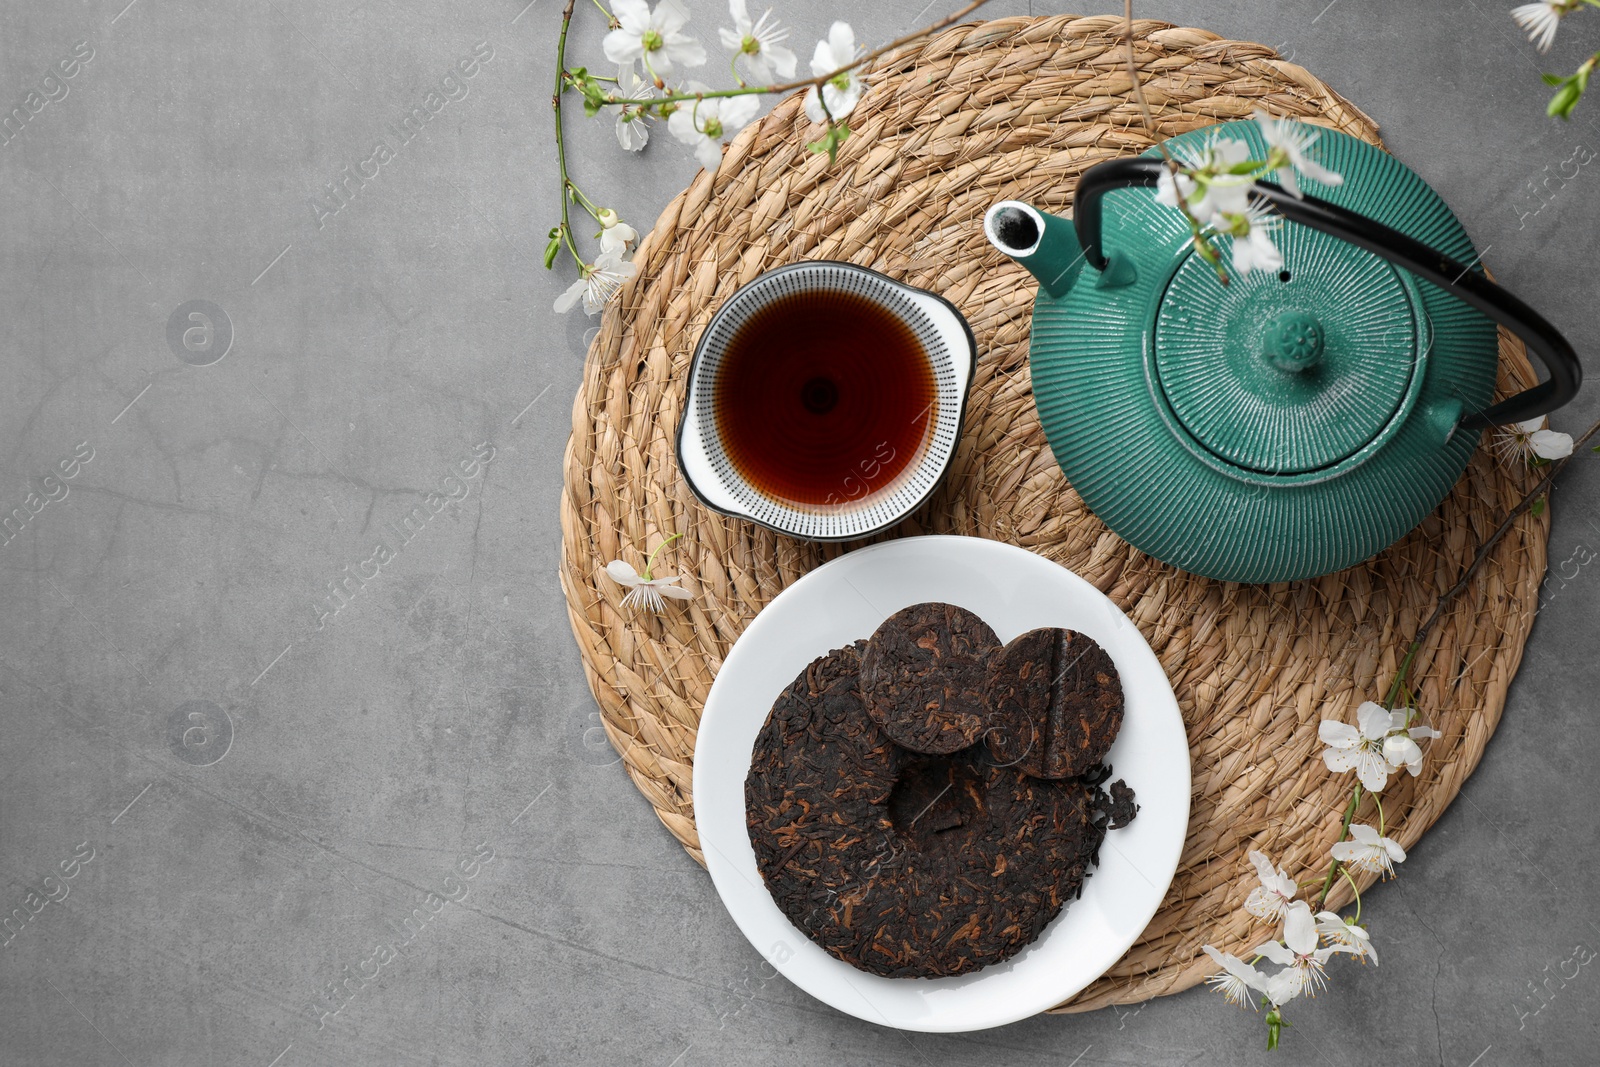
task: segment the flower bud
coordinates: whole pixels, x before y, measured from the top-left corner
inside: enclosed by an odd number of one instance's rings
[[[1278,1048],[1281,1038],[1281,1031],[1284,1026],[1288,1025],[1283,1019],[1278,1008],[1274,1006],[1265,1017],[1268,1031],[1267,1050],[1272,1051]]]
[[[1388,734],[1383,743],[1383,754],[1386,761],[1393,767],[1420,765],[1422,753],[1416,742],[1404,732]]]

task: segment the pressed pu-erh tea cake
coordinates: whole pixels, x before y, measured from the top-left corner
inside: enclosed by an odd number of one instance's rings
[[[865,971],[889,977],[937,977],[964,974],[1009,958],[1035,940],[1082,887],[1108,829],[1124,825],[1137,811],[1131,790],[1121,780],[1104,789],[1111,770],[1100,762],[1121,724],[1121,691],[1108,656],[1088,638],[1070,631],[1033,631],[1004,649],[982,619],[952,605],[922,603],[895,614],[869,640],[832,651],[810,663],[778,697],[756,741],[746,785],[747,825],[761,875],[784,915],[825,951]],[[998,758],[995,736],[1037,738],[1047,755],[1033,758],[1030,741],[1011,759]],[[865,694],[870,661],[879,683],[872,712]],[[1061,715],[1086,709],[1092,713],[1067,727]]]

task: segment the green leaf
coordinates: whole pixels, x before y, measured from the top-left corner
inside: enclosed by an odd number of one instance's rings
[[[1562,85],[1567,80],[1560,76],[1547,73],[1542,75],[1542,79],[1545,84],[1553,87]]]
[[[820,139],[807,145],[810,151],[817,154],[827,153],[830,165],[836,162],[837,154],[839,148],[851,134],[850,128],[844,122],[838,122],[826,129]]]
[[[544,252],[544,269],[551,269],[560,251],[562,242],[561,237],[561,227],[555,226],[549,232],[549,241]]]
[[[1545,507],[1545,498],[1541,496],[1533,501],[1529,509],[1530,513],[1536,518],[1542,515]]]

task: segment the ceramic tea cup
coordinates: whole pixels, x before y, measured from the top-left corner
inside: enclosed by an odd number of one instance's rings
[[[976,343],[967,322],[949,301],[854,264],[812,260],[768,271],[735,292],[705,327],[693,356],[677,444],[679,465],[693,493],[709,508],[805,540],[850,540],[892,526],[921,504],[940,482],[956,449],[976,357]]]

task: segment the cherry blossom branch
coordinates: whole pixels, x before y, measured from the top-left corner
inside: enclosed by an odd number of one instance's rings
[[[748,85],[739,77],[738,60],[742,51],[753,50],[755,42],[746,39],[751,48],[736,51],[730,62],[737,89],[677,91],[646,97],[626,92],[622,80],[591,74],[582,66],[567,68],[566,44],[577,0],[568,0],[563,10],[556,52],[556,84],[552,99],[557,160],[562,201],[560,223],[550,229],[543,262],[548,270],[565,250],[578,266],[580,281],[594,275],[601,262],[587,263],[576,245],[570,219],[570,203],[579,203],[601,226],[602,258],[609,239],[611,249],[625,258],[627,247],[637,236],[632,227],[620,225],[615,212],[596,206],[571,179],[565,152],[562,97],[567,88],[576,89],[584,98],[584,111],[591,116],[607,108],[620,108],[622,123],[649,118],[668,118],[686,103],[693,102],[696,116],[703,101],[811,89],[825,130],[821,139],[807,146],[816,152],[827,152],[831,164],[851,130],[842,120],[861,90],[855,70],[900,47],[929,36],[953,24],[985,5],[989,0],[970,0],[961,8],[927,26],[869,50],[821,76],[767,85]],[[849,99],[829,105],[824,89],[842,79],[857,79]],[[707,139],[721,140],[725,128],[713,113],[703,127],[697,117],[690,125]],[[659,89],[667,86],[651,65],[651,51],[662,46],[659,39],[644,48],[642,55],[646,75]],[[618,18],[599,0],[591,0],[612,31],[621,27]],[[586,297],[584,306],[592,315],[600,305]],[[846,52],[834,56],[835,63],[849,56]],[[564,299],[557,304],[573,306]]]
[[[1432,612],[1418,628],[1398,668],[1384,699],[1384,708],[1392,710],[1405,684],[1409,671],[1424,643],[1451,603],[1467,588],[1495,546],[1512,527],[1515,521],[1548,493],[1556,478],[1577,453],[1578,449],[1600,432],[1599,420],[1574,441],[1572,454],[1551,463],[1549,470],[1506,515],[1494,531],[1486,538],[1457,582],[1440,596]],[[1362,786],[1358,781],[1353,787],[1351,799],[1347,807],[1337,841],[1345,840],[1362,793]],[[1317,901],[1319,909],[1326,900],[1343,866],[1341,861],[1333,860]]]
[[[656,107],[682,102],[760,94],[777,94],[805,88],[815,88],[819,91],[829,82],[895,49],[928,36],[956,22],[986,4],[990,0],[971,0],[966,6],[926,27],[898,38],[880,47],[867,52],[855,60],[821,76],[764,86],[742,86],[734,89],[671,93],[649,98],[632,98],[618,97],[613,94],[602,94],[604,105],[627,105]]]

